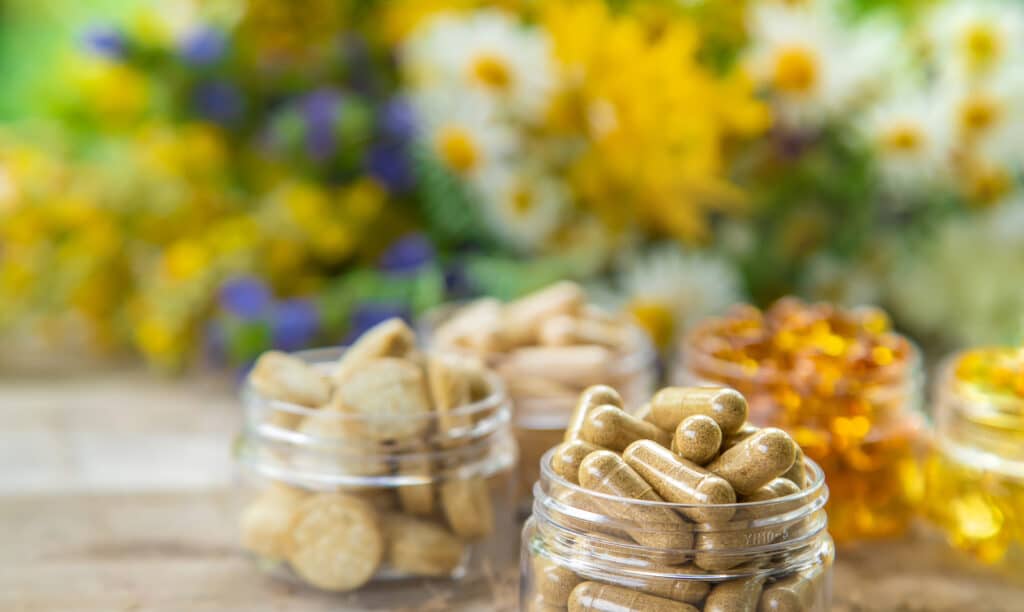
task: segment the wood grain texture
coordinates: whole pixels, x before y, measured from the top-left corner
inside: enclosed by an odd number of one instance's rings
[[[133,369],[99,370],[83,375],[62,372],[54,376],[18,374],[0,378],[0,611],[280,611],[361,610],[347,598],[324,594],[263,576],[237,549],[235,527],[237,512],[229,447],[239,418],[230,380],[216,377],[192,377],[182,381],[159,380]],[[945,611],[1024,612],[1024,585],[1012,583],[948,550],[942,540],[923,526],[904,539],[841,549],[835,569],[834,609],[842,612],[895,611]],[[437,584],[404,596],[406,609],[514,610],[517,567],[503,568],[457,603]],[[387,592],[369,607],[383,606]]]

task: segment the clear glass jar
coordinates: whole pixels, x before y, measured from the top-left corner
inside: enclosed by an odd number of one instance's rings
[[[932,448],[926,463],[926,507],[928,517],[943,530],[950,543],[979,559],[1024,578],[1024,401],[1019,397],[989,393],[956,377],[954,365],[959,359],[958,355],[945,364],[935,386],[935,429]]]
[[[893,537],[904,533],[917,513],[923,494],[921,463],[926,423],[921,411],[923,381],[918,350],[905,338],[896,336],[905,343],[909,359],[876,369],[869,380],[865,375],[804,369],[784,370],[765,362],[743,364],[716,358],[709,349],[708,339],[692,334],[686,338],[673,380],[677,385],[718,384],[734,387],[749,400],[749,421],[759,426],[777,426],[790,433],[806,454],[823,468],[831,494],[828,510],[832,533],[839,544],[863,539]],[[857,385],[845,385],[843,376],[858,376]]]
[[[248,385],[243,388],[244,420],[234,451],[244,496],[240,517],[241,542],[261,568],[281,577],[328,591],[346,592],[346,600],[363,607],[388,609],[421,601],[427,589],[432,597],[444,593],[454,601],[472,590],[477,578],[494,576],[514,562],[516,552],[514,500],[516,448],[509,426],[510,408],[500,376],[487,372],[488,395],[441,415],[434,411],[417,419],[402,418],[408,438],[380,441],[359,434],[367,425],[365,416],[312,408],[265,398]],[[299,352],[297,356],[324,370],[342,354],[342,348]],[[441,428],[439,418],[448,419]]]
[[[474,354],[488,367],[501,374],[513,404],[513,427],[520,454],[518,501],[524,514],[529,512],[533,484],[538,480],[540,459],[546,451],[561,442],[570,416],[582,391],[591,385],[606,384],[619,391],[629,412],[638,408],[652,395],[657,368],[657,354],[647,334],[638,326],[630,325],[625,349],[618,351],[609,351],[599,363],[588,363],[587,367],[557,370],[540,367],[530,372],[520,373],[507,366],[514,351]],[[446,321],[459,306],[453,304],[427,314],[419,330],[419,335],[433,345],[433,330]],[[453,350],[452,346],[437,346],[443,350]]]
[[[658,611],[795,610],[822,612],[830,608],[834,549],[824,508],[829,494],[820,467],[807,460],[808,487],[798,493],[769,501],[700,506],[626,499],[589,491],[562,478],[553,472],[550,451],[541,461],[541,478],[535,485],[533,513],[524,526],[521,557],[521,610],[535,611],[573,610]],[[670,530],[650,521],[650,508],[687,516],[694,510],[707,514],[718,511],[730,519],[713,523],[683,523],[689,531],[681,532],[676,522]],[[644,513],[648,520],[628,520],[634,513]]]

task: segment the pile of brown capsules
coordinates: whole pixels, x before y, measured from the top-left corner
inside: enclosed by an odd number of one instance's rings
[[[453,477],[462,465],[452,461],[439,466],[435,451],[458,442],[456,437],[446,443],[445,432],[467,426],[469,417],[452,411],[492,394],[483,369],[465,359],[442,355],[424,355],[414,349],[414,334],[401,320],[391,319],[368,331],[334,363],[313,365],[299,358],[278,352],[263,354],[250,374],[249,385],[270,407],[283,402],[287,409],[267,413],[266,420],[274,426],[293,430],[326,447],[299,447],[281,457],[274,475],[310,472],[368,479],[398,475],[422,475],[421,484],[397,486],[392,479],[380,486],[307,486],[299,479],[264,479],[262,492],[245,508],[240,520],[243,547],[265,560],[287,562],[294,574],[310,585],[330,591],[349,591],[368,583],[379,571],[412,576],[448,576],[464,561],[467,542],[488,536],[494,529],[493,506],[486,479],[478,476]],[[445,469],[445,478],[436,477],[438,469]],[[439,440],[434,447],[424,440]]]
[[[521,494],[527,496],[538,476],[537,468],[541,455],[559,441],[565,422],[581,391],[593,384],[606,383],[622,390],[627,399],[638,403],[650,394],[650,359],[645,359],[649,346],[643,333],[625,317],[610,314],[588,303],[585,290],[574,282],[561,281],[506,304],[492,298],[481,298],[457,309],[434,330],[433,345],[442,349],[469,354],[479,358],[502,377],[515,407],[516,434],[521,456]]]
[[[613,388],[599,384],[583,391],[562,443],[553,449],[550,462],[552,471],[579,489],[564,488],[556,497],[565,504],[617,520],[628,526],[601,539],[606,542],[619,537],[644,547],[641,554],[677,551],[688,553],[667,562],[678,573],[689,575],[718,574],[740,567],[767,563],[740,551],[780,539],[779,532],[759,533],[749,525],[758,518],[756,506],[734,506],[738,502],[767,501],[798,493],[808,484],[803,453],[788,433],[776,428],[759,428],[747,423],[747,401],[738,391],[722,387],[670,387],[661,390],[634,415],[623,410],[620,396]],[[641,610],[650,611],[805,610],[815,599],[823,581],[821,566],[778,577],[768,585],[763,577],[719,582],[696,580],[655,581],[632,588],[586,579],[542,554],[533,556],[533,590],[527,603],[534,610],[556,611]],[[622,503],[614,498],[686,504],[682,507]]]

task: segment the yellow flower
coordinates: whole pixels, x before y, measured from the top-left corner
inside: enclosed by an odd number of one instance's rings
[[[209,265],[209,253],[203,245],[194,240],[182,239],[171,245],[165,252],[163,256],[163,270],[172,281],[184,281],[196,276]]]
[[[740,72],[720,79],[699,64],[696,55],[700,40],[694,22],[682,17],[643,20],[627,12],[613,14],[598,0],[553,2],[544,13],[544,23],[551,36],[556,56],[564,67],[569,99],[556,102],[551,130],[564,133],[572,121],[579,122],[574,128],[588,137],[588,147],[569,170],[577,195],[613,229],[637,222],[656,231],[689,240],[698,240],[705,236],[707,213],[718,208],[733,207],[742,202],[742,193],[727,183],[723,143],[728,137],[758,133],[768,125],[767,111],[754,99],[750,84]]]
[[[125,65],[100,58],[93,58],[72,66],[70,71],[73,76],[73,86],[76,85],[86,108],[90,108],[102,119],[115,125],[126,125],[139,117],[146,108],[149,100],[149,89],[144,77],[137,71]]]

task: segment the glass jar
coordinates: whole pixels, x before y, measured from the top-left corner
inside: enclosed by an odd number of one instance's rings
[[[535,487],[533,513],[524,526],[521,557],[521,611],[590,610],[712,612],[739,610],[803,610],[813,612],[829,610],[834,549],[824,508],[829,493],[820,467],[807,460],[808,487],[798,493],[768,501],[698,506],[620,498],[589,491],[558,476],[551,467],[552,451],[542,457],[541,476]],[[713,523],[684,523],[689,532],[680,532],[677,521],[670,530],[648,520],[654,507],[686,517],[694,510],[707,515],[717,511],[730,519]],[[649,517],[645,521],[624,520],[635,512]]]
[[[313,408],[266,398],[248,384],[243,388],[244,421],[234,449],[244,497],[239,523],[243,546],[263,569],[284,578],[329,591],[346,592],[346,600],[363,607],[387,609],[420,601],[428,588],[432,597],[444,592],[455,602],[471,590],[479,577],[493,577],[514,563],[516,519],[513,507],[516,449],[509,425],[510,407],[500,377],[487,371],[485,396],[440,415],[437,411],[412,419],[401,419],[408,438],[380,441],[358,434],[366,429],[366,416]],[[342,349],[323,349],[295,354],[325,372],[342,353]],[[372,426],[388,425],[376,419]],[[448,419],[441,428],[439,418]]]
[[[523,515],[529,512],[533,484],[538,480],[540,459],[547,450],[561,442],[570,416],[582,391],[592,385],[607,384],[620,392],[627,411],[636,410],[651,395],[655,382],[657,354],[647,334],[638,326],[630,324],[627,329],[627,340],[620,351],[600,349],[599,360],[587,359],[586,367],[571,367],[567,364],[557,364],[554,368],[539,362],[536,368],[526,371],[508,365],[513,362],[520,363],[515,354],[517,349],[472,354],[501,375],[513,404],[513,427],[520,454],[518,501]],[[435,345],[433,330],[446,321],[460,307],[453,304],[427,314],[419,334]],[[439,345],[441,350],[458,350],[454,347]]]
[[[898,536],[906,531],[923,497],[923,478],[921,470],[922,442],[925,420],[921,413],[922,379],[919,352],[906,337],[886,331],[878,342],[890,361],[884,364],[868,362],[861,356],[853,357],[849,363],[819,362],[811,356],[783,366],[775,355],[765,354],[759,358],[724,359],[722,346],[733,342],[741,346],[752,341],[741,332],[723,332],[723,324],[724,319],[709,319],[695,327],[685,339],[679,364],[673,376],[676,384],[721,384],[736,388],[749,402],[749,421],[757,425],[781,427],[790,433],[806,454],[823,468],[831,493],[828,510],[832,533],[839,544],[860,539]],[[869,320],[880,315],[876,308],[841,311],[825,304],[802,307],[842,312],[853,321]]]
[[[945,364],[935,387],[935,430],[932,448],[926,464],[926,507],[928,517],[945,532],[947,539],[956,547],[966,551],[982,561],[1004,569],[1024,579],[1024,399],[1019,395],[995,393],[956,377],[955,366],[961,356],[956,356]],[[1024,381],[1024,369],[1018,376]]]

